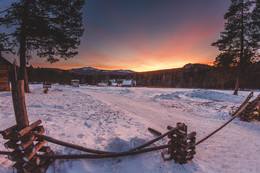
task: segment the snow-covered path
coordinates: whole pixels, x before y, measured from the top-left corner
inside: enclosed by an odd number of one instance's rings
[[[42,119],[47,135],[70,142],[96,149],[100,149],[110,151],[126,151],[136,146],[140,145],[154,137],[147,129],[149,126],[165,133],[167,125],[175,126],[176,122],[183,122],[188,125],[188,131],[197,131],[197,141],[213,130],[221,125],[230,118],[230,112],[234,111],[239,104],[245,99],[249,92],[240,92],[240,96],[233,96],[231,91],[187,89],[132,88],[102,87],[83,86],[79,88],[75,88],[68,86],[54,86],[51,90],[49,94],[43,94],[42,89],[40,85],[31,85],[32,93],[26,95],[26,101],[30,122]],[[172,161],[164,162],[159,151],[140,155],[115,159],[94,160],[56,161],[55,165],[49,168],[48,172],[95,172],[155,172],[155,173],[166,172],[260,172],[260,122],[247,123],[236,119],[233,122],[215,135],[197,147],[195,157],[190,163],[183,165],[176,164]],[[0,127],[3,129],[15,123],[13,113],[11,98],[11,94],[6,91],[0,94]],[[64,154],[75,153],[82,153],[77,151],[48,143],[55,152]],[[12,162],[8,161],[5,157],[0,156],[1,163],[0,172],[12,172],[11,167]],[[156,143],[154,145],[167,144],[167,138]],[[5,141],[0,138],[0,150],[5,150],[2,145]],[[257,91],[255,95],[260,94]]]
[[[128,88],[126,94],[124,92],[112,91],[118,89],[108,88],[104,90],[93,91],[92,87],[85,90],[81,90],[82,93],[87,93],[105,103],[119,110],[123,111],[123,113],[140,121],[149,126],[164,132],[167,124],[174,126],[176,122],[184,122],[187,124],[189,129],[197,132],[199,139],[212,131],[224,123],[224,122],[231,117],[227,116],[221,117],[221,114],[216,118],[208,117],[211,115],[203,115],[206,113],[202,111],[191,112],[195,110],[190,110],[191,113],[184,112],[177,109],[165,105],[167,103],[157,102],[150,99],[155,97],[144,97],[142,89],[136,89]],[[239,168],[239,172],[245,172],[249,169],[244,167],[240,164],[247,161],[251,166],[250,171],[257,172],[260,168],[257,164],[252,163],[260,158],[255,152],[260,154],[260,134],[259,136],[260,127],[256,125],[237,120],[232,124],[230,125],[214,136],[203,144],[200,145],[197,150],[199,156],[200,152],[202,152],[203,156],[208,156],[200,159],[200,164],[204,162],[206,171],[207,173],[211,168],[213,172],[225,169],[228,172],[235,168]],[[233,101],[238,103],[233,105],[233,110],[236,109],[234,105],[238,106],[249,92],[243,93],[243,97],[239,99],[235,98]],[[227,100],[224,104],[230,104],[230,100],[226,98],[221,98],[221,101]],[[206,104],[211,114],[215,114],[215,111],[210,110],[211,108]],[[216,160],[212,157],[218,158],[219,165],[215,165]],[[235,163],[230,163],[230,158],[236,159]],[[255,148],[252,150],[246,150],[244,146],[251,148]],[[194,91],[186,88],[185,92],[192,92]],[[250,142],[240,139],[246,139],[249,138]],[[239,151],[239,155],[234,150]],[[200,94],[207,94],[207,90],[206,92]],[[150,91],[154,89],[146,89]],[[206,102],[213,103],[208,100]],[[224,108],[228,108],[228,106],[224,106]],[[256,96],[259,93],[255,93]],[[220,97],[225,95],[220,95]],[[195,113],[196,119],[194,116]],[[196,99],[197,103],[198,99]]]
[[[172,118],[171,113],[171,112],[166,109],[158,109],[158,103],[150,101],[148,103],[147,100],[141,100],[140,98],[134,97],[128,98],[130,97],[122,95],[115,93],[108,93],[105,91],[97,92],[89,90],[80,90],[81,94],[82,93],[88,94],[112,107],[121,111],[126,115],[133,118],[137,119],[145,124],[155,128],[159,130],[166,131],[166,124],[176,125],[177,120]],[[187,118],[190,114],[175,110],[175,114],[182,115],[184,118],[182,120]],[[158,118],[160,118],[160,121],[158,121]]]

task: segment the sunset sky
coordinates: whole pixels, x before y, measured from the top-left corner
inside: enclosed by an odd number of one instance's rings
[[[78,50],[79,54],[75,57],[66,61],[62,60],[54,64],[48,64],[42,59],[35,57],[29,62],[34,66],[69,69],[89,66],[104,69],[128,69],[136,71],[146,71],[181,67],[188,63],[202,63],[209,64],[213,62],[218,52],[217,48],[211,46],[210,44],[219,38],[219,32],[223,30],[224,22],[223,16],[230,4],[230,0],[87,0],[83,10],[84,34],[81,40],[81,44]],[[11,62],[15,56],[13,55],[7,57]],[[1,4],[4,1],[0,0]]]

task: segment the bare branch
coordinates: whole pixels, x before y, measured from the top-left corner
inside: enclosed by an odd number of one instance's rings
[[[1,14],[9,11],[12,7],[9,8],[2,11],[0,11],[0,15]]]

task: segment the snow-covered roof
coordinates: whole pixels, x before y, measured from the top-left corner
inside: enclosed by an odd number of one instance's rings
[[[97,84],[99,85],[97,86],[107,86],[108,84],[109,83],[101,82]]]
[[[71,82],[79,82],[79,80],[78,79],[75,79],[71,80]]]
[[[116,82],[112,82],[111,85],[113,86],[117,86],[119,84]]]

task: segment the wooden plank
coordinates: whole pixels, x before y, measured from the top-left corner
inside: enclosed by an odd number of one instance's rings
[[[0,91],[10,91],[10,87],[0,87]]]
[[[9,86],[9,83],[7,82],[2,82],[1,80],[0,85],[3,86]]]
[[[8,71],[8,68],[5,66],[1,66],[0,64],[1,71]]]
[[[29,132],[37,126],[43,122],[40,120],[37,121],[24,128],[18,132],[17,133],[17,137],[19,138],[23,136]]]
[[[3,83],[9,85],[9,81],[7,77],[2,77],[4,78],[0,78],[1,83]]]
[[[112,152],[97,150],[92,149],[84,147],[78,145],[72,144],[56,139],[53,138],[45,135],[42,135],[34,132],[32,133],[40,139],[46,140],[46,141],[54,143],[60,145],[71,148],[76,149],[82,151],[93,153],[102,154],[107,154],[112,153]]]
[[[17,125],[14,125],[2,131],[0,131],[0,132],[3,137],[4,138],[12,133],[14,133],[17,129]]]
[[[110,158],[121,157],[126,156],[135,155],[148,152],[152,152],[153,151],[167,148],[171,146],[170,144],[166,145],[162,145],[154,147],[146,148],[141,150],[133,151],[123,152],[119,153],[103,154],[80,154],[62,155],[57,155],[47,156],[43,155],[39,156],[42,160],[42,158],[53,159],[93,159]]]
[[[157,136],[161,136],[162,134],[162,133],[156,130],[149,127],[148,129],[149,131]]]
[[[32,143],[33,145],[33,143],[35,139],[35,137],[32,139],[30,139],[26,141],[24,141],[20,144],[19,145],[19,150],[24,150],[30,146]],[[34,136],[34,135],[33,134],[33,136]]]
[[[37,143],[32,151],[32,152],[25,154],[25,156],[23,158],[24,161],[27,162],[31,160],[32,158],[40,149],[46,142],[45,139],[44,141],[40,141]]]
[[[8,70],[6,69],[0,69],[0,73],[8,73]]]
[[[25,172],[32,172],[32,170],[40,164],[40,158],[38,156],[34,156],[24,167]]]
[[[146,143],[131,150],[130,149],[131,152],[139,150],[144,148],[161,139],[164,138],[164,137],[169,135],[170,134],[174,133],[178,128],[174,128],[169,131],[154,139],[150,141],[149,141]]]
[[[12,151],[10,155],[8,155],[8,159],[13,161],[17,161],[21,159],[21,152],[18,150],[14,150],[13,153]]]
[[[17,173],[16,172],[18,173],[19,172],[25,172],[24,168],[23,167],[24,163],[22,162],[17,162],[12,166],[13,168],[13,172]]]
[[[2,72],[1,74],[0,72],[0,77],[7,77],[8,76],[8,72]]]
[[[196,136],[196,132],[194,131],[193,131],[187,135],[183,140],[183,141],[187,141],[187,140],[192,138]]]
[[[20,151],[21,150],[24,150],[32,144],[33,144],[34,141],[38,139],[39,138],[34,136],[36,135],[30,134],[34,137],[32,139],[26,140],[22,142],[19,146]],[[33,130],[37,128],[38,129],[40,129],[36,132],[39,134],[43,134],[45,131],[43,127],[44,126],[37,126],[37,127],[33,129]]]
[[[52,151],[50,147],[48,146],[43,146],[39,151],[41,152],[48,153]]]
[[[4,64],[0,62],[0,67],[6,67],[6,68],[8,67]]]

